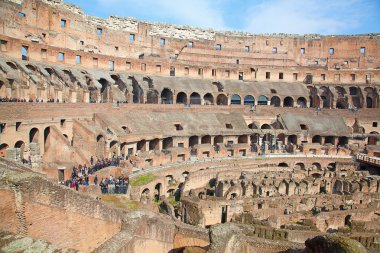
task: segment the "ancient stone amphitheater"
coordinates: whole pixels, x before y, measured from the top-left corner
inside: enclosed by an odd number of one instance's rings
[[[139,21],[131,18],[110,17],[106,20],[87,15],[78,7],[56,0],[0,0],[0,252],[7,252],[208,252],[221,253],[262,252],[380,252],[380,100],[380,34],[341,36],[271,34],[257,35],[245,33],[226,32]]]

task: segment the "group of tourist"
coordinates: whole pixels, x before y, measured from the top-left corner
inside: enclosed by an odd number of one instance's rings
[[[65,182],[65,185],[78,191],[79,185],[88,186],[90,185],[89,176],[104,168],[112,166],[119,166],[120,162],[123,158],[115,155],[111,158],[105,158],[99,159],[97,156],[95,160],[93,156],[91,156],[90,161],[90,165],[88,166],[85,164],[77,167],[73,167],[71,178]],[[129,181],[128,177],[122,176],[116,179],[111,176],[108,178],[101,178],[99,185],[103,194],[109,193],[116,194],[124,194],[126,193]],[[98,185],[98,177],[99,176],[95,175],[94,180],[94,185]]]
[[[99,184],[101,191],[102,194],[126,194],[129,183],[129,178],[125,176],[120,176],[117,178],[112,177],[112,175],[108,178],[102,178]]]
[[[59,103],[60,101],[59,99],[55,99],[53,98],[45,100],[36,98],[36,99],[29,98],[28,100],[26,99],[14,98],[10,98],[6,97],[4,98],[0,97],[0,102],[5,102],[22,103],[27,103],[25,102],[34,103],[32,102],[39,103],[45,103],[43,102],[52,103]],[[65,101],[62,102],[65,103]]]

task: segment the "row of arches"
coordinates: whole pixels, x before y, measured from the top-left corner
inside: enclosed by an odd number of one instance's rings
[[[196,92],[191,93],[188,102],[188,95],[184,92],[180,92],[176,95],[175,99],[173,93],[170,89],[166,88],[161,92],[161,104],[173,104],[174,102],[178,104],[199,104],[212,105],[214,104],[219,105],[228,105],[228,97],[224,94],[219,94],[215,100],[214,96],[210,93],[206,93],[202,98],[200,94]],[[268,103],[276,107],[281,107],[281,100],[279,96],[274,96],[270,99],[266,96],[262,95],[258,97],[257,104],[255,98],[251,95],[247,95],[242,98],[239,94],[234,94],[231,96],[230,103],[232,105],[268,105]],[[283,103],[283,107],[294,107],[296,103],[300,107],[307,107],[307,99],[304,97],[300,97],[296,100],[292,97],[289,96],[284,98]],[[156,101],[156,99],[147,99],[150,101]]]

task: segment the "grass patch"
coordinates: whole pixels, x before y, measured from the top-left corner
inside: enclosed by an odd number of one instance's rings
[[[156,178],[153,174],[149,173],[148,174],[142,175],[132,180],[131,179],[130,185],[133,186],[141,186],[147,184],[151,182]]]
[[[101,199],[102,201],[111,203],[117,207],[120,208],[134,210],[138,208],[138,202],[136,201],[128,200],[119,196],[115,195],[102,195]]]

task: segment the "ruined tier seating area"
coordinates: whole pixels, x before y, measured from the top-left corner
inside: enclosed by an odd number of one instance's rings
[[[292,252],[296,253],[338,252],[380,252],[380,176],[380,34],[322,36],[318,35],[260,34],[207,30],[193,27],[144,22],[131,18],[111,17],[103,19],[85,14],[81,8],[58,0],[0,0],[0,252],[162,252],[259,253]]]

